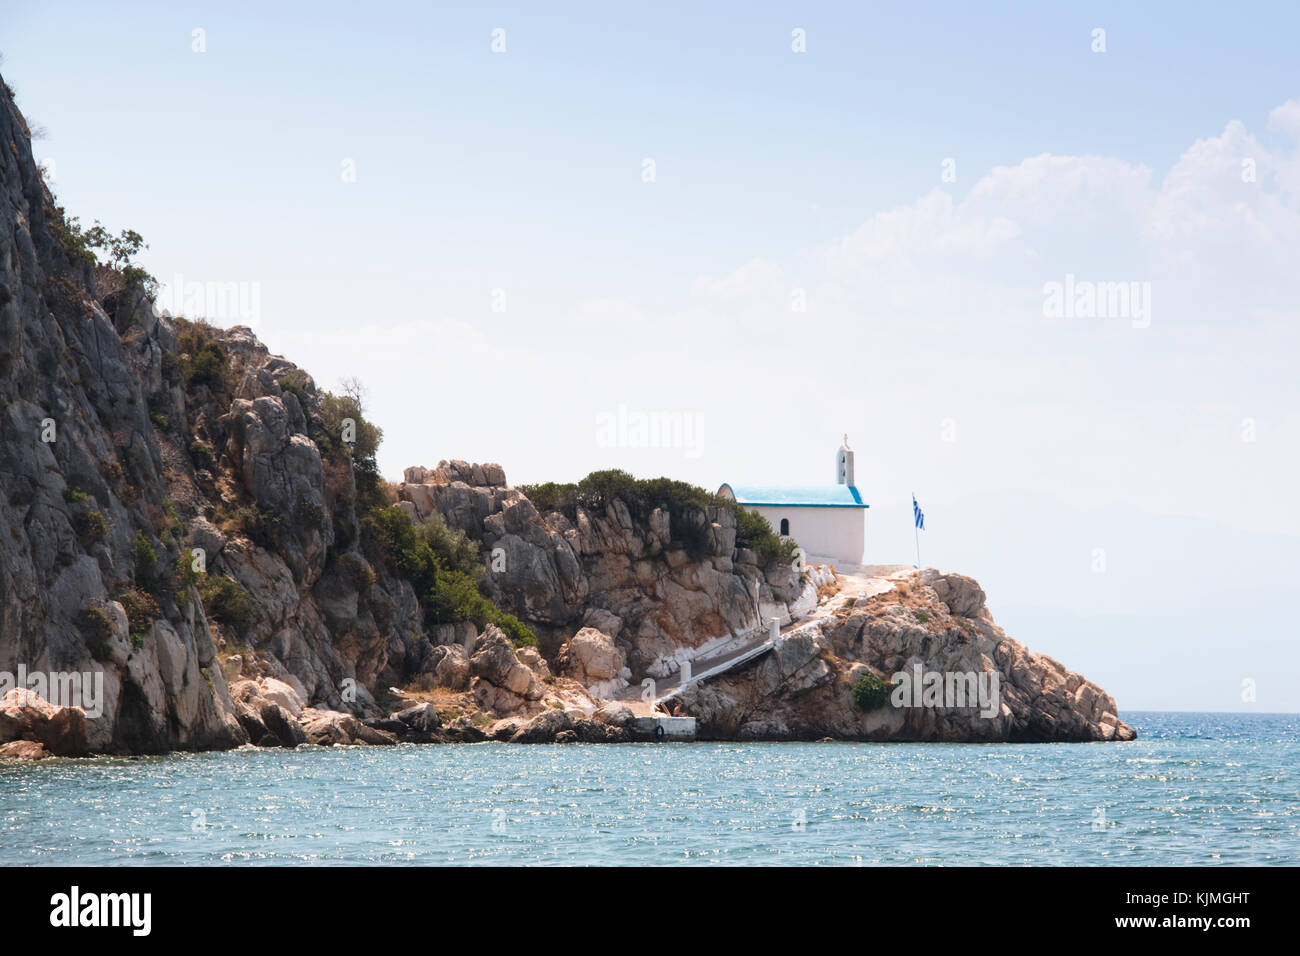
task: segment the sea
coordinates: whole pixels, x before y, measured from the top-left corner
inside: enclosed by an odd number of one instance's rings
[[[132,758],[65,759],[0,766],[0,865],[375,865],[909,865],[1300,865],[1300,715],[1128,712],[1121,716],[1139,730],[1139,740],[1125,744],[681,743],[522,745],[498,744],[272,749]]]

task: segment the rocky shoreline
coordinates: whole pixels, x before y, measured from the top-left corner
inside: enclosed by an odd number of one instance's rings
[[[680,695],[679,713],[697,718],[700,740],[802,740],[982,742],[1127,741],[1137,734],[1117,717],[1115,701],[1096,685],[1044,655],[1032,654],[994,625],[982,590],[971,578],[930,570],[892,575],[890,587],[869,597],[829,594],[822,599],[829,612],[783,633],[765,656],[705,682],[692,684]],[[656,740],[627,704],[595,694],[626,669],[624,654],[609,635],[587,626],[565,642],[558,657],[559,677],[535,648],[517,649],[499,629],[491,626],[467,642],[439,645],[431,669],[407,691],[388,689],[379,713],[368,717],[309,703],[298,680],[238,677],[228,684],[234,715],[247,743],[259,747],[476,743],[625,743]],[[36,760],[52,756],[89,756],[85,714],[80,707],[54,707],[29,690],[12,690],[0,702],[0,759]],[[888,674],[908,674],[910,667],[932,672],[996,675],[996,706],[985,710],[977,699],[962,706],[861,706],[854,688],[868,674],[889,685]]]

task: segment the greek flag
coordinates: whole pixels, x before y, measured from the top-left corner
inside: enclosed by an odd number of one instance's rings
[[[913,494],[913,505],[915,526],[917,529],[924,530],[924,514]]]

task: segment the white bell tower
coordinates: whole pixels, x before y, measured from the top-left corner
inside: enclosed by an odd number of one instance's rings
[[[847,434],[845,434],[843,443],[838,449],[836,459],[836,484],[855,486],[854,465],[854,451],[848,446]]]

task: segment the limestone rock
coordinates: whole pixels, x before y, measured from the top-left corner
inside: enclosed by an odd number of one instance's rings
[[[57,756],[79,756],[87,753],[86,720],[82,707],[55,706],[29,689],[19,688],[8,691],[0,701],[0,742],[26,741],[40,744],[49,754]]]
[[[540,512],[520,490],[507,487],[492,466],[450,461],[433,468],[408,468],[398,494],[421,518],[435,514],[479,544],[481,554],[493,556],[485,583],[491,598],[537,631],[544,657],[554,663],[564,640],[590,628],[612,640],[624,659],[619,666],[602,640],[598,656],[565,671],[605,692],[615,692],[614,682],[665,676],[675,668],[676,655],[706,642],[759,631],[770,613],[787,618],[807,589],[790,567],[759,568],[752,550],[737,547],[735,516],[727,507],[708,507],[682,516],[676,528],[668,511],[659,507],[635,521],[625,502],[615,499],[602,509]]]
[[[563,731],[572,729],[571,720],[564,711],[557,709],[547,709],[527,722],[510,738],[510,743],[547,743],[554,742],[557,735]]]
[[[0,760],[31,761],[46,759],[52,756],[40,743],[29,740],[15,740],[0,745]]]
[[[261,679],[261,696],[277,704],[296,718],[300,716],[305,705],[305,701],[300,693],[289,684],[271,677]]]
[[[303,711],[302,728],[309,743],[320,745],[350,745],[359,744],[392,745],[398,742],[394,734],[367,726],[352,715],[339,712],[309,708]]]
[[[441,724],[441,720],[434,705],[426,702],[413,705],[398,712],[394,715],[397,720],[406,725],[410,733],[431,736],[438,730]]]
[[[934,589],[939,600],[948,606],[951,613],[965,617],[976,617],[985,606],[986,598],[985,593],[976,580],[964,575],[948,573],[944,574],[932,569],[925,569],[920,578],[921,583]]]
[[[608,725],[621,728],[629,725],[634,720],[634,713],[627,705],[614,701],[606,701],[593,715],[594,719]]]
[[[780,636],[770,653],[749,664],[687,689],[680,698],[687,713],[697,717],[699,737],[735,739],[815,739],[993,741],[1047,741],[1132,740],[1136,733],[1116,717],[1115,702],[1098,687],[1046,655],[1032,654],[997,627],[986,609],[984,592],[972,578],[929,570],[913,578],[908,598],[895,589],[865,601],[848,601],[832,614]],[[894,706],[893,681],[930,673],[963,685],[962,698],[939,695],[929,702],[906,696],[899,697],[905,706]],[[871,674],[890,685],[891,696],[883,706],[863,711],[854,696],[853,686]],[[977,694],[981,680],[987,693],[982,701]]]
[[[444,730],[448,740],[456,742],[469,743],[476,743],[487,739],[487,735],[483,730],[476,726],[468,716],[462,715],[445,725]]]
[[[490,625],[474,646],[474,652],[469,661],[469,671],[474,677],[470,688],[483,710],[500,714],[512,713],[525,707],[528,702],[540,700],[544,694],[544,688],[532,670],[520,661],[512,644],[499,628]]]
[[[619,676],[626,664],[626,653],[614,644],[612,637],[592,627],[583,627],[566,643],[559,656],[561,671],[585,684],[611,680]]]

